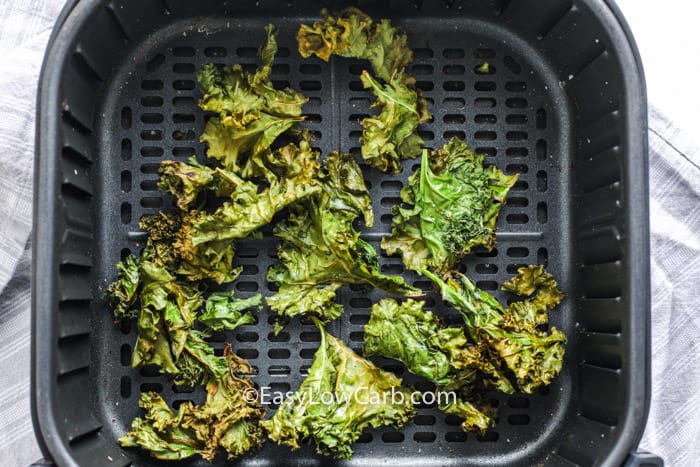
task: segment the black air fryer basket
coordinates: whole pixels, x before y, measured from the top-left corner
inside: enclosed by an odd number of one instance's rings
[[[141,391],[158,391],[170,402],[203,399],[203,391],[177,392],[167,377],[129,366],[136,329],[128,324],[115,325],[103,297],[106,285],[116,278],[115,262],[142,247],[145,237],[138,227],[139,217],[172,207],[171,200],[156,189],[158,164],[165,159],[185,160],[194,153],[203,161],[205,147],[197,140],[205,124],[194,72],[207,62],[255,66],[266,23],[278,25],[280,49],[272,74],[277,84],[298,89],[310,97],[306,123],[324,154],[335,149],[358,154],[361,117],[370,113],[370,95],[358,81],[363,62],[334,58],[328,63],[298,56],[294,35],[300,23],[316,20],[323,5],[334,11],[353,4],[377,18],[386,16],[407,33],[415,58],[410,70],[430,104],[434,119],[420,128],[428,147],[436,148],[458,135],[506,172],[522,174],[499,217],[497,248],[470,256],[463,264],[467,274],[492,293],[523,264],[546,264],[568,296],[552,316],[552,323],[569,337],[564,370],[554,383],[533,395],[494,395],[500,412],[496,427],[481,437],[461,431],[458,420],[430,406],[420,406],[414,422],[399,431],[389,428],[368,430],[354,446],[355,456],[342,465],[634,465],[657,465],[658,459],[634,453],[644,428],[649,398],[649,273],[646,96],[640,60],[628,28],[612,0],[385,0],[381,1],[241,0],[72,0],[64,11],[47,52],[40,87],[37,140],[33,320],[33,414],[36,433],[47,459],[61,466],[164,465],[138,450],[121,448],[116,441],[140,412],[137,402]],[[244,326],[211,344],[220,350],[227,341],[259,370],[254,382],[278,392],[297,389],[321,339],[314,326],[295,319],[276,337],[266,308],[257,324]],[[236,251],[244,272],[233,286],[241,297],[270,290],[264,274],[275,261],[276,242],[267,229],[263,239],[241,241]],[[362,235],[375,246],[390,229],[391,208],[417,161],[406,161],[402,175],[389,176],[365,169],[378,222]],[[347,312],[328,329],[359,352],[371,305],[384,294],[345,287],[338,295]],[[332,460],[315,455],[312,445],[293,452],[268,442],[263,449],[239,460],[244,465],[326,465]],[[430,283],[403,269],[400,258],[381,256],[383,272],[401,274],[427,291],[427,304],[448,321],[458,317],[430,289]],[[407,385],[431,389],[392,360],[376,359],[377,364],[398,373]],[[207,465],[200,458],[173,465]],[[488,75],[475,69],[488,61]],[[226,465],[222,455],[213,464]]]

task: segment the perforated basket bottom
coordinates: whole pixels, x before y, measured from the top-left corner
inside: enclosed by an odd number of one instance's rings
[[[410,70],[430,104],[434,120],[420,128],[428,147],[438,148],[455,135],[468,140],[470,146],[488,155],[487,161],[511,173],[521,174],[500,216],[497,248],[491,252],[480,251],[466,259],[462,269],[484,289],[506,299],[496,288],[522,264],[545,263],[566,290],[568,282],[568,157],[562,128],[567,118],[559,86],[533,51],[505,32],[483,23],[461,20],[457,22],[416,19],[399,23],[407,33],[416,56]],[[104,226],[96,238],[99,246],[97,296],[115,276],[114,264],[130,252],[138,253],[144,237],[138,233],[138,218],[173,206],[156,188],[158,162],[166,159],[185,160],[194,153],[203,161],[205,149],[198,141],[206,118],[197,106],[198,92],[195,73],[204,63],[241,64],[252,71],[258,63],[257,51],[264,38],[263,21],[207,20],[199,24],[178,24],[155,34],[120,71],[103,110],[104,126],[100,130],[99,222]],[[426,464],[526,462],[554,442],[554,434],[571,398],[571,374],[567,371],[549,388],[544,388],[533,396],[492,394],[500,413],[496,427],[481,438],[461,431],[457,417],[444,415],[433,406],[420,406],[415,421],[399,431],[389,428],[367,430],[355,446],[355,461],[378,462],[403,458]],[[370,112],[371,95],[362,88],[358,75],[366,64],[336,58],[329,64],[316,59],[303,60],[297,53],[294,36],[299,20],[274,21],[280,29],[280,50],[272,72],[276,85],[296,88],[310,97],[305,126],[312,130],[322,153],[338,148],[359,155],[360,120]],[[176,407],[184,400],[203,401],[203,391],[185,392],[176,390],[168,379],[149,369],[131,369],[130,359],[136,332],[128,323],[115,328],[105,309],[97,305],[95,320],[102,338],[94,350],[99,356],[97,393],[106,419],[113,420],[114,439],[126,432],[132,418],[140,414],[137,402],[141,391],[157,391]],[[256,384],[278,391],[295,390],[308,370],[321,336],[312,324],[295,318],[278,336],[273,336],[271,313],[265,308],[256,324],[241,327],[236,332],[212,336],[211,343],[220,353],[225,341],[257,368]],[[240,241],[236,261],[243,266],[243,274],[233,286],[240,296],[273,293],[264,277],[269,266],[275,263],[277,243],[267,228],[264,239]],[[419,161],[405,161],[403,174],[389,177],[365,166],[363,170],[373,198],[376,226],[364,230],[364,237],[378,249],[381,236],[390,231],[391,207],[399,201],[399,190]],[[364,324],[368,321],[371,305],[386,294],[376,290],[366,293],[347,285],[337,295],[347,311],[328,328],[361,354]],[[430,282],[404,270],[400,258],[382,256],[382,272],[403,275],[427,292],[426,304],[449,323],[459,324],[459,316],[430,291]],[[277,464],[314,459],[313,448],[306,447],[294,453],[270,443],[253,457]],[[376,364],[403,377],[405,384],[429,391],[433,386],[408,373],[401,364],[377,357]],[[566,304],[551,317],[554,325],[573,335]],[[489,73],[480,75],[476,68],[488,61]],[[143,464],[147,458],[134,450],[133,457]]]

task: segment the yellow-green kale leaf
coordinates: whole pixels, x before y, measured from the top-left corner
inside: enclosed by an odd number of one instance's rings
[[[218,283],[229,282],[238,276],[241,268],[234,268],[235,240],[251,236],[261,227],[268,224],[278,212],[293,203],[320,192],[322,188],[318,178],[319,165],[317,161],[318,152],[311,150],[307,137],[303,137],[298,146],[292,143],[274,152],[280,156],[269,160],[263,166],[271,176],[269,186],[263,189],[258,185],[226,171],[219,171],[235,188],[225,202],[213,212],[195,211],[183,216],[180,228],[174,236],[171,247],[174,255],[180,262],[177,271],[191,280],[212,279]]]
[[[245,311],[251,309],[262,310],[262,294],[258,293],[246,298],[236,298],[233,291],[226,291],[224,292],[214,292],[206,299],[205,306],[205,311],[198,316],[198,320],[210,329],[214,331],[233,330],[242,325],[249,324],[254,324],[256,321],[255,315]]]
[[[346,283],[366,283],[391,293],[402,295],[416,295],[421,291],[410,286],[400,277],[381,274],[379,270],[379,257],[373,247],[363,240],[353,226],[353,222],[362,214],[366,225],[372,225],[374,219],[371,208],[371,201],[359,167],[351,155],[333,152],[324,160],[324,170],[320,177],[321,191],[291,206],[289,219],[275,225],[274,234],[282,240],[278,250],[279,263],[270,268],[267,276],[269,281],[279,286],[279,292],[266,300],[274,312],[289,316],[313,312],[332,320],[342,312],[342,308],[331,303],[339,286]]]
[[[202,363],[190,357],[193,365],[199,365],[202,381],[206,386],[207,396],[203,405],[195,405],[190,402],[182,403],[175,414],[158,393],[148,392],[142,393],[140,405],[146,412],[145,416],[135,418],[129,432],[118,440],[123,447],[137,447],[147,450],[154,457],[165,460],[185,459],[199,453],[204,459],[211,461],[222,447],[227,452],[229,459],[234,459],[247,452],[261,446],[265,438],[264,433],[259,424],[265,413],[258,405],[250,402],[246,396],[253,385],[250,378],[238,375],[251,373],[252,369],[248,362],[236,356],[227,344],[223,357],[216,357],[209,346],[205,344],[209,351],[204,352]],[[201,340],[193,330],[192,339]]]
[[[183,211],[188,211],[190,207],[197,199],[199,194],[205,190],[212,190],[218,196],[230,196],[238,182],[233,173],[220,168],[213,169],[198,163],[194,155],[188,163],[170,160],[162,161],[159,168],[160,177],[157,185],[158,189],[169,192],[175,200],[177,206]]]
[[[245,162],[266,156],[277,137],[297,123],[303,120],[302,107],[308,100],[303,94],[289,88],[280,90],[275,89],[270,76],[274,57],[277,51],[276,30],[272,25],[267,25],[265,29],[267,34],[267,41],[261,52],[262,64],[255,73],[248,73],[238,64],[220,69],[212,64],[205,65],[197,76],[203,96],[199,103],[203,110],[218,114],[208,120],[201,141],[208,144],[207,156],[220,160],[226,169],[235,173],[240,173]]]
[[[158,365],[165,373],[177,373],[176,362],[183,351],[187,337],[194,324],[197,311],[203,303],[202,293],[195,284],[186,284],[178,281],[165,269],[147,260],[141,262],[140,273],[143,284],[139,297],[140,310],[137,322],[138,334],[131,365],[135,367],[152,364]]]
[[[164,267],[154,262],[151,254],[155,249],[145,247],[141,260],[133,255],[126,258],[123,263],[129,266],[129,274],[137,279],[136,287],[128,298],[129,302],[120,303],[123,296],[123,284],[126,279],[122,277],[110,286],[108,290],[110,304],[117,318],[136,318],[138,334],[132,357],[132,366],[157,365],[163,373],[177,374],[179,371],[176,363],[182,354],[189,334],[194,325],[197,311],[203,303],[202,294],[197,284],[189,284],[178,280]],[[122,312],[128,303],[130,311],[127,315]],[[130,279],[129,284],[135,284]]]
[[[322,20],[311,25],[302,24],[297,34],[299,53],[306,58],[314,54],[325,61],[329,60],[331,55],[369,60],[377,76],[387,82],[391,80],[394,74],[402,70],[411,62],[413,55],[411,49],[407,45],[406,35],[399,32],[386,18],[375,23],[368,15],[356,8],[348,8],[333,16],[325,9],[321,10]]]
[[[211,214],[203,211],[198,212],[190,217],[189,222],[183,226],[182,237],[188,239],[192,247],[199,247],[211,242],[228,241],[245,238],[251,235],[259,228],[270,223],[276,213],[291,204],[319,192],[321,188],[315,181],[307,182],[301,182],[295,179],[284,179],[280,182],[275,182],[263,191],[259,191],[258,185],[251,182],[243,182],[235,190],[228,201]],[[177,253],[181,245],[175,245]]]
[[[369,164],[386,173],[401,173],[401,160],[414,158],[420,155],[424,145],[424,141],[416,131],[418,125],[427,121],[431,118],[425,100],[412,86],[407,84],[403,71],[394,74],[386,84],[382,85],[373,78],[364,70],[360,77],[364,87],[371,90],[377,99],[372,105],[372,108],[380,109],[380,114],[362,119],[363,132],[360,140],[362,144],[361,150],[363,159]]]
[[[409,179],[409,183],[401,192],[402,201],[413,206],[408,208],[397,206],[393,207],[392,234],[383,239],[382,246],[389,254],[400,253],[406,267],[418,272],[425,268],[442,275],[455,268],[458,262],[476,246],[483,246],[489,249],[494,247],[497,217],[509,191],[519,175],[507,176],[494,166],[484,167],[484,155],[478,155],[471,151],[463,141],[454,138],[441,149],[430,153],[424,149],[420,167]]]
[[[264,179],[271,184],[282,179],[294,179],[301,182],[311,182],[318,174],[320,153],[311,147],[313,140],[311,133],[306,129],[300,132],[289,131],[300,139],[297,143],[290,143],[278,149],[264,152],[257,157],[248,159],[242,171],[242,176],[247,179],[256,178]]]
[[[149,233],[149,238],[144,253],[151,262],[172,272],[190,281],[209,279],[219,284],[231,282],[240,275],[241,268],[233,266],[235,251],[233,242],[227,241],[219,241],[211,242],[200,248],[193,248],[188,235],[191,220],[198,215],[173,212],[165,214],[161,211],[158,215],[143,217],[138,225]]]
[[[505,308],[491,295],[481,290],[466,276],[457,275],[444,281],[436,275],[426,270],[422,271],[440,287],[443,298],[462,313],[468,333],[474,342],[486,346],[495,366],[500,360],[500,370],[511,372],[520,391],[530,394],[538,387],[548,385],[562,369],[566,338],[562,332],[554,327],[547,331],[539,327],[548,322],[547,313],[563,299],[563,294],[558,291],[555,280],[540,267],[520,268],[517,276],[506,283],[506,289],[514,288],[522,291],[533,290],[534,296],[512,304]]]
[[[331,15],[324,9],[322,13],[323,20],[312,25],[302,25],[297,34],[300,55],[304,57],[315,55],[327,62],[331,55],[369,60],[376,75],[386,83],[380,84],[365,71],[360,77],[364,87],[371,90],[377,99],[371,107],[380,109],[380,114],[363,119],[363,133],[361,138],[363,158],[371,165],[386,173],[401,173],[401,160],[415,158],[420,154],[425,142],[417,133],[417,127],[431,118],[426,101],[415,87],[415,80],[406,73],[406,66],[411,62],[413,54],[407,45],[406,35],[401,33],[386,18],[376,22],[357,8],[348,8],[336,15]]]
[[[118,272],[118,279],[109,285],[107,292],[110,308],[111,306],[116,322],[125,319],[132,319],[138,317],[138,311],[133,307],[138,298],[138,293],[140,282],[139,263],[138,258],[130,255],[116,265]]]
[[[388,425],[399,428],[412,419],[415,413],[408,390],[401,386],[401,379],[390,373],[382,370],[359,356],[330,334],[316,321],[321,331],[321,344],[315,355],[309,373],[296,392],[282,403],[272,418],[262,423],[272,441],[298,449],[302,441],[310,440],[316,444],[318,453],[341,459],[349,459],[353,453],[351,446],[360,436],[366,427],[378,427]]]
[[[454,399],[439,405],[439,409],[445,413],[455,415],[462,419],[461,428],[465,431],[483,434],[490,428],[495,427],[495,411],[486,403],[481,402],[478,398],[460,396]]]

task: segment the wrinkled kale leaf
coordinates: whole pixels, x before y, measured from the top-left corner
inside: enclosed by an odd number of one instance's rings
[[[233,292],[213,292],[205,302],[200,283],[183,281],[170,272],[168,268],[172,263],[159,263],[156,255],[158,242],[149,239],[140,259],[132,255],[123,260],[121,269],[128,267],[128,275],[121,271],[119,279],[108,288],[108,297],[116,319],[136,317],[138,334],[132,357],[132,366],[157,365],[163,373],[180,376],[192,347],[195,320],[199,320],[213,330],[229,330],[243,324],[255,323],[255,317],[244,310],[262,307],[262,295],[258,294],[246,299],[234,298]],[[137,286],[130,291],[128,313],[122,311],[128,308],[119,301],[123,295],[124,283]],[[205,309],[203,313],[196,315],[203,304]],[[202,342],[208,349],[208,344]]]
[[[205,190],[213,190],[217,196],[223,197],[231,195],[235,188],[241,181],[232,173],[220,168],[213,169],[200,164],[193,155],[188,163],[170,160],[162,161],[159,168],[160,177],[157,185],[158,189],[169,192],[175,200],[178,207],[183,211],[187,211],[196,200],[199,194]]]
[[[226,291],[224,292],[214,292],[206,299],[204,312],[198,316],[198,320],[210,329],[214,331],[233,330],[242,325],[256,323],[256,319],[254,315],[245,311],[251,309],[262,310],[262,294],[258,293],[250,297],[242,299],[234,297],[234,291]]]
[[[463,420],[462,427],[466,430],[482,433],[495,423],[493,411],[478,396],[477,390],[493,387],[512,394],[513,388],[505,375],[488,359],[488,355],[478,346],[468,341],[462,327],[446,327],[431,312],[423,310],[424,302],[408,300],[399,305],[394,299],[384,299],[373,306],[370,320],[364,330],[364,356],[382,355],[402,362],[411,373],[421,376],[436,384],[439,391],[453,391],[455,398],[442,401],[441,410],[459,415]]]
[[[320,191],[321,187],[317,179],[319,168],[317,151],[312,150],[310,133],[302,132],[298,143],[290,143],[257,159],[253,169],[254,174],[269,181],[269,186],[263,189],[257,184],[219,167],[213,169],[199,164],[192,158],[189,164],[167,160],[161,164],[160,188],[168,190],[174,197],[178,206],[186,211],[203,190],[212,190],[216,196],[229,198],[213,212],[199,210],[182,213],[161,214],[147,219],[141,224],[153,238],[154,234],[159,237],[158,247],[175,260],[174,271],[192,281],[210,279],[220,284],[235,280],[240,273],[240,268],[234,267],[235,244],[234,240],[249,237],[259,228],[269,223],[276,213],[288,205]]]
[[[128,314],[122,311],[126,308],[119,302],[123,293],[124,274],[108,288],[108,298],[116,318],[137,318],[138,335],[132,356],[132,366],[157,365],[163,373],[179,374],[177,362],[184,352],[189,335],[192,331],[198,310],[204,302],[200,288],[197,284],[185,282],[177,279],[162,265],[155,261],[153,244],[149,244],[144,250],[140,259],[132,255],[126,258],[121,264],[129,268],[129,284],[136,284],[136,288],[131,291]]]
[[[431,118],[426,102],[412,86],[407,84],[403,71],[395,74],[387,84],[382,85],[364,71],[360,77],[364,87],[371,90],[377,99],[371,107],[381,109],[378,115],[365,118],[362,122],[363,132],[361,139],[362,146],[361,150],[363,159],[369,164],[386,173],[400,173],[402,169],[400,161],[404,159],[412,159],[420,155],[424,145],[424,141],[416,132],[418,125],[427,121]]]
[[[361,138],[363,159],[369,164],[386,173],[398,173],[402,171],[401,160],[418,157],[425,141],[416,133],[418,125],[431,119],[426,101],[415,88],[415,80],[407,74],[405,68],[411,62],[413,54],[407,46],[406,35],[401,33],[385,19],[375,23],[371,18],[356,8],[348,8],[336,15],[331,15],[324,9],[322,13],[323,20],[312,25],[302,25],[297,34],[300,55],[304,57],[315,55],[326,61],[334,54],[344,57],[365,59],[370,62],[375,74],[386,83],[378,83],[366,70],[360,77],[364,87],[371,90],[377,99],[371,107],[380,109],[380,114],[363,119],[363,133]]]
[[[132,319],[138,317],[138,311],[134,307],[136,301],[138,297],[138,291],[140,283],[139,262],[137,258],[132,255],[130,255],[116,265],[118,272],[118,279],[109,285],[107,292],[110,308],[111,306],[116,322],[125,319]]]
[[[302,107],[308,100],[303,94],[291,89],[276,90],[270,77],[274,58],[277,52],[276,31],[272,25],[267,25],[265,29],[267,34],[267,41],[261,52],[262,64],[255,73],[248,73],[238,64],[220,69],[210,63],[196,74],[203,96],[199,103],[203,110],[218,114],[208,120],[201,141],[208,144],[207,156],[220,160],[226,169],[235,173],[242,173],[246,164],[256,165],[258,158],[268,157],[272,143],[284,132],[303,119]],[[255,169],[251,168],[245,171],[253,174]]]
[[[208,345],[204,344],[210,350],[197,355],[202,361],[190,356],[191,364],[199,367],[199,376],[206,387],[206,401],[200,406],[187,402],[181,404],[177,412],[173,412],[159,394],[152,392],[142,393],[140,403],[146,414],[133,420],[131,430],[118,440],[123,447],[139,447],[148,451],[156,458],[166,460],[182,459],[198,454],[211,462],[221,447],[227,452],[229,459],[233,459],[251,450],[259,448],[266,438],[259,422],[264,416],[264,410],[247,400],[246,391],[253,387],[251,379],[239,375],[252,373],[252,369],[248,362],[236,356],[228,345],[224,348],[224,357],[215,356]],[[197,333],[193,332],[192,336],[197,341]]]
[[[403,69],[411,62],[413,55],[407,44],[407,37],[392,26],[389,20],[383,19],[376,23],[367,15],[356,8],[348,8],[333,16],[325,9],[321,10],[322,20],[311,25],[302,24],[297,34],[299,53],[305,58],[315,55],[325,61],[329,60],[331,55],[369,60],[377,76],[387,82],[391,81],[393,75]]]
[[[186,284],[178,281],[165,269],[147,260],[141,262],[140,274],[143,285],[139,295],[140,310],[137,322],[138,334],[131,365],[135,367],[153,364],[158,366],[165,372],[173,374],[178,372],[176,362],[183,351],[187,337],[194,324],[196,313],[203,303],[202,293],[195,284]]]
[[[460,280],[450,278],[445,282],[438,276],[428,271],[423,272],[439,285],[444,299],[461,311],[468,331],[469,340],[461,327],[446,327],[430,312],[423,310],[423,302],[408,300],[401,304],[391,299],[383,300],[373,306],[370,320],[365,327],[365,356],[380,355],[399,360],[413,373],[424,377],[437,385],[438,390],[454,392],[455,398],[442,402],[441,410],[462,417],[462,429],[482,433],[494,425],[495,410],[484,400],[484,389],[493,388],[505,393],[512,393],[517,389],[530,395],[537,387],[549,384],[562,369],[565,337],[556,327],[547,332],[542,328],[548,324],[548,312],[561,302],[564,296],[558,289],[555,279],[540,266],[530,266],[519,269],[518,274],[503,284],[503,290],[528,298],[512,302],[506,310],[492,295],[480,290],[466,276],[458,276]]]
[[[195,211],[183,216],[181,224],[172,241],[171,250],[180,261],[177,272],[192,280],[211,279],[219,283],[230,282],[240,275],[240,268],[234,268],[235,240],[251,236],[261,227],[270,223],[275,215],[289,205],[321,191],[318,175],[319,165],[317,161],[318,153],[310,148],[309,136],[305,134],[299,144],[291,143],[275,152],[280,156],[272,159],[263,167],[276,177],[264,190],[257,184],[223,171],[236,185],[229,198],[213,212]]]
[[[364,356],[381,355],[401,361],[411,372],[438,384],[444,384],[450,382],[456,369],[465,368],[465,360],[469,357],[464,350],[467,340],[462,329],[457,327],[446,327],[429,311],[423,311],[423,301],[406,300],[400,306],[394,299],[385,299],[373,305],[370,319],[364,329]]]
[[[222,241],[212,242],[200,248],[191,247],[191,241],[187,235],[189,226],[196,214],[168,213],[161,212],[157,215],[143,217],[140,222],[140,227],[149,233],[149,238],[144,253],[153,263],[183,277],[189,281],[212,280],[219,284],[231,282],[239,276],[241,271],[241,267],[234,267],[235,245],[230,241]]]
[[[220,243],[248,237],[261,227],[271,222],[275,214],[289,205],[320,191],[320,186],[314,182],[306,183],[291,179],[285,179],[280,182],[276,182],[260,192],[257,185],[247,181],[240,184],[231,196],[231,200],[226,202],[213,213],[199,211],[189,217],[188,222],[183,224],[179,242],[174,245],[176,254],[184,258],[188,258],[186,250],[193,250],[203,245]]]
[[[271,440],[295,449],[299,448],[302,441],[310,440],[316,444],[318,453],[348,460],[353,452],[351,446],[368,426],[377,427],[389,425],[399,428],[412,419],[415,413],[410,397],[410,392],[401,386],[401,379],[390,373],[382,370],[359,356],[330,334],[315,320],[321,331],[321,344],[315,355],[309,373],[296,392],[282,403],[272,418],[263,422]]]
[[[273,151],[264,152],[257,158],[249,159],[241,175],[246,178],[256,178],[263,179],[271,184],[281,179],[293,179],[299,182],[309,183],[317,177],[319,166],[319,160],[320,153],[312,148],[313,138],[309,130],[297,131],[293,128],[289,133],[293,136],[298,137],[298,143],[291,143]]]
[[[481,345],[490,354],[490,362],[502,362],[500,369],[513,375],[516,387],[522,392],[530,394],[538,387],[548,385],[562,369],[566,338],[562,332],[554,327],[548,331],[541,328],[548,323],[548,312],[565,297],[558,289],[556,282],[550,274],[544,271],[543,266],[531,266],[518,269],[518,274],[504,285],[504,289],[520,294],[531,293],[525,300],[514,302],[505,308],[491,295],[481,290],[466,276],[456,275],[445,280],[428,271],[423,272],[439,286],[444,299],[462,313],[469,335],[473,342]]]
[[[413,207],[405,208],[397,205],[393,209],[392,234],[383,239],[382,246],[388,254],[400,253],[406,267],[417,272],[427,269],[442,275],[455,268],[458,262],[476,246],[480,245],[490,249],[494,247],[497,217],[509,191],[519,175],[507,176],[494,166],[485,167],[483,163],[484,157],[469,150],[464,141],[454,138],[441,149],[430,153],[426,149],[422,155],[421,166],[409,179],[409,184],[401,190],[401,200]]]
[[[448,414],[452,414],[462,419],[461,428],[465,431],[483,434],[489,429],[495,426],[496,411],[486,402],[469,394],[461,394],[455,399],[439,405],[439,409]]]
[[[417,295],[420,291],[408,285],[400,277],[383,275],[379,270],[379,257],[373,247],[363,240],[353,226],[353,222],[362,214],[366,225],[372,225],[374,220],[371,208],[371,201],[360,169],[352,156],[335,152],[326,157],[323,173],[319,177],[322,188],[319,193],[291,206],[289,219],[275,226],[274,233],[281,241],[278,251],[279,263],[270,268],[267,277],[269,281],[279,285],[279,292],[266,300],[274,312],[289,316],[312,312],[329,319],[337,318],[342,312],[342,307],[332,303],[337,289],[344,283],[366,283],[391,293],[402,295]]]

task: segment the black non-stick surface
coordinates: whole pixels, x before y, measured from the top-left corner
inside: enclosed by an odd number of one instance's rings
[[[534,49],[503,30],[479,21],[418,18],[400,22],[416,55],[411,70],[429,103],[434,119],[420,128],[428,146],[436,149],[454,136],[466,138],[470,146],[490,155],[487,160],[508,172],[522,174],[500,215],[497,248],[491,252],[477,252],[465,261],[464,270],[480,287],[506,299],[496,288],[521,265],[543,263],[557,278],[565,291],[569,291],[571,268],[568,114],[562,87]],[[195,73],[204,63],[241,64],[253,70],[258,63],[257,49],[264,40],[263,20],[207,19],[197,23],[177,23],[155,33],[118,71],[101,110],[95,210],[97,275],[94,295],[99,297],[115,275],[114,264],[128,253],[138,253],[145,238],[138,228],[139,217],[173,207],[169,199],[156,190],[158,162],[167,159],[185,160],[194,153],[203,162],[206,147],[198,142],[206,117],[196,106],[199,95]],[[355,446],[354,462],[375,463],[393,461],[439,465],[464,462],[501,463],[539,459],[553,446],[572,397],[572,373],[566,369],[554,384],[531,396],[493,394],[500,413],[496,427],[482,438],[461,431],[458,419],[441,413],[434,407],[419,407],[415,422],[398,431],[390,428],[368,430]],[[294,34],[301,19],[274,20],[280,31],[280,49],[272,74],[277,84],[300,90],[310,97],[305,126],[314,131],[317,146],[325,153],[336,148],[359,155],[360,120],[371,112],[372,95],[362,89],[358,76],[366,63],[336,58],[329,63],[298,56]],[[93,367],[96,395],[116,438],[126,432],[132,418],[140,414],[137,403],[140,391],[155,390],[176,406],[183,400],[203,401],[203,391],[176,392],[168,378],[155,371],[132,369],[129,362],[137,331],[128,325],[115,326],[101,302],[95,305],[93,351],[99,361]],[[259,370],[254,382],[277,391],[294,390],[305,376],[320,338],[313,324],[294,319],[278,337],[272,333],[271,313],[265,308],[256,323],[210,339],[217,350],[227,341]],[[232,286],[242,296],[273,293],[264,277],[269,266],[275,263],[277,243],[267,229],[265,239],[240,241],[236,254],[244,273]],[[417,161],[406,161],[402,175],[389,177],[365,166],[365,176],[373,198],[376,223],[363,234],[378,250],[381,236],[390,231],[391,206],[398,202],[399,189],[416,166]],[[337,296],[347,311],[328,328],[361,353],[363,326],[369,318],[371,305],[385,295],[382,291],[365,292],[346,285]],[[450,323],[459,323],[459,316],[431,292],[429,282],[405,271],[399,257],[381,257],[383,272],[402,275],[427,291],[427,305]],[[257,463],[317,462],[310,447],[294,453],[269,443],[255,457]],[[409,374],[399,363],[375,358],[375,363],[402,376],[406,384],[428,391],[432,386]],[[569,300],[553,313],[552,324],[574,336]],[[491,74],[478,74],[474,68],[488,61]],[[149,458],[134,453],[140,464]]]

